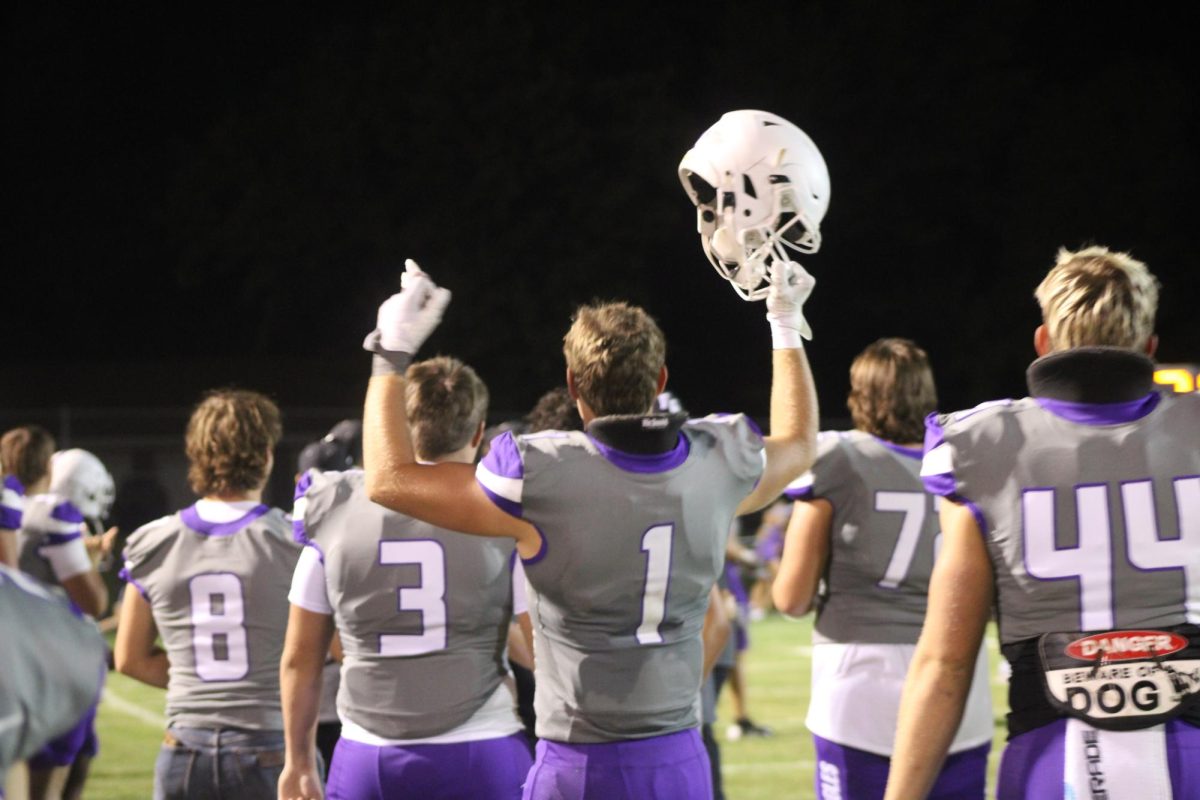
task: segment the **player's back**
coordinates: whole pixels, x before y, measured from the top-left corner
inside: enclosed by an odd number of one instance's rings
[[[277,730],[282,728],[279,695],[279,663],[289,613],[287,594],[301,547],[292,540],[290,522],[281,510],[253,504],[219,504],[205,501],[141,527],[126,543],[124,575],[149,602],[170,663],[166,713],[171,723],[187,727]],[[212,522],[216,514],[201,516],[201,508],[224,507],[226,521]]]
[[[813,642],[916,643],[923,623],[938,529],[935,499],[926,492],[919,476],[922,451],[890,443],[860,431],[828,432],[820,434],[817,459],[812,470],[788,487],[787,496],[796,500],[825,499],[832,507],[829,565],[816,600],[817,615]]]
[[[297,538],[315,548],[323,564],[327,596],[345,653],[338,699],[339,715],[375,736],[390,740],[424,739],[451,731],[469,720],[493,697],[508,671],[504,657],[512,609],[512,569],[515,545],[510,539],[482,539],[440,529],[372,503],[367,497],[361,470],[343,472],[307,472],[298,486],[294,522]],[[510,701],[504,708],[512,717]]]
[[[1164,397],[1155,394],[1134,403],[1093,406],[1026,398],[941,417],[924,471],[931,482],[973,504],[985,534],[996,575],[1002,645],[1051,632],[1168,626],[1200,622],[1200,431],[1200,395]]]
[[[761,438],[744,417],[699,420],[683,426],[664,417],[596,420],[587,434],[555,432],[497,439],[479,471],[480,480],[501,506],[534,524],[545,538],[540,554],[524,562],[532,591],[530,603],[536,638],[538,736],[561,742],[604,742],[660,735],[697,727],[701,661],[700,634],[710,589],[722,568],[727,532],[736,508],[762,472]],[[674,446],[634,452],[632,445],[673,437]]]
[[[46,493],[26,498],[18,538],[19,566],[21,570],[50,585],[60,585],[59,575],[65,577],[89,569],[91,565],[81,544],[84,517],[72,503],[56,494]]]

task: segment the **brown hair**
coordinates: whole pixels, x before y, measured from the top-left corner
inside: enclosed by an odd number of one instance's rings
[[[550,430],[569,431],[583,430],[583,424],[576,404],[565,387],[558,387],[548,391],[540,398],[525,419],[527,434]]]
[[[188,477],[191,487],[197,494],[222,496],[248,492],[260,488],[266,481],[271,454],[282,433],[279,409],[270,399],[260,393],[244,390],[218,390],[210,393],[197,405],[188,423],[185,439],[185,448],[189,463]]]
[[[1145,264],[1122,252],[1113,252],[1102,246],[1094,246],[1075,252],[1060,248],[1056,263],[1036,290],[1035,295],[1041,308],[1052,352],[1083,346],[1107,346],[1141,350],[1152,335],[1158,300],[1159,284]]]
[[[891,442],[908,444],[922,442],[924,438],[924,418],[936,408],[937,401],[935,385],[927,354],[911,340],[899,338],[883,338],[871,344],[856,357],[850,368],[851,387],[847,403],[856,428]]]
[[[406,409],[412,432],[414,447],[419,458],[430,460],[452,453],[469,444],[486,415],[489,398],[488,388],[472,368],[454,357],[439,356],[410,365],[406,373]]]
[[[665,362],[666,345],[663,333],[653,319],[642,309],[624,302],[580,306],[564,339],[563,352],[580,396],[597,416],[617,414],[644,414],[649,411],[657,394],[659,373]]]
[[[8,430],[0,439],[0,471],[17,479],[27,488],[43,478],[49,471],[50,460],[56,448],[55,440],[47,430],[37,425],[25,425]]]

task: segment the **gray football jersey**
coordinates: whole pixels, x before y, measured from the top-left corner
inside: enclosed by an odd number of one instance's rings
[[[344,651],[338,713],[382,739],[421,739],[444,733],[468,721],[493,694],[507,673],[506,644],[512,610],[512,567],[516,543],[509,539],[486,539],[443,530],[372,503],[366,496],[362,470],[342,472],[307,472],[298,485],[294,521],[297,538],[316,548],[324,564],[327,593]]]
[[[93,623],[72,613],[67,604],[27,576],[0,564],[0,747],[0,790],[4,784],[6,770],[15,762],[30,756],[50,739],[70,729],[97,700],[106,671],[106,649],[103,639]]]
[[[535,632],[537,733],[541,738],[567,742],[600,742],[656,736],[698,726],[702,657],[701,632],[710,589],[723,568],[726,541],[736,506],[747,496],[762,473],[762,438],[745,417],[736,416],[698,420],[684,425],[674,449],[661,455],[635,455],[609,448],[585,432],[549,432],[517,437],[499,436],[477,471],[480,484],[500,507],[534,524],[544,537],[540,554],[524,562],[531,592],[530,610]],[[663,417],[646,417],[646,424],[661,424]]]
[[[1200,621],[1200,394],[1161,397],[1155,393],[1135,403],[1094,405],[1033,398],[993,402],[956,414],[930,417],[923,475],[930,491],[970,504],[984,534],[995,573],[1001,640],[1004,645],[1045,633],[1167,626]]]
[[[912,644],[917,641],[925,615],[929,580],[935,553],[935,539],[939,529],[932,496],[926,492],[919,476],[922,451],[889,443],[861,431],[823,432],[819,438],[817,459],[812,470],[789,486],[785,494],[793,500],[826,499],[833,507],[829,561],[816,600],[817,612],[813,642]]]
[[[47,548],[63,547],[82,538],[83,516],[73,504],[57,495],[47,493],[26,498],[21,525],[18,535],[19,568],[50,586],[58,586],[59,582],[48,558]]]
[[[170,662],[166,709],[169,722],[187,727],[227,727],[255,730],[281,730],[279,664],[289,614],[288,591],[302,545],[293,541],[290,521],[281,510],[259,505],[236,521],[217,524],[200,519],[193,506],[144,526],[130,536],[124,549],[125,567],[121,574],[148,600]]]

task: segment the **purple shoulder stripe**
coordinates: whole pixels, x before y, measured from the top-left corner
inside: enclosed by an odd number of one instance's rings
[[[73,523],[81,523],[85,520],[82,514],[70,501],[66,501],[54,507],[51,512],[51,518],[62,522]]]
[[[548,541],[543,530],[539,527],[535,525],[537,531],[540,539],[540,546],[538,552],[533,556],[529,558],[522,558],[523,565],[534,565],[543,560],[547,554],[548,548]]]
[[[313,470],[310,469],[305,471],[298,482],[295,489],[294,495],[294,499],[297,500],[304,496],[313,483]]]
[[[8,475],[4,477],[3,484],[4,488],[10,489],[19,495],[23,496],[27,493],[25,487],[21,481],[14,475]]]
[[[788,500],[796,501],[801,500],[811,500],[814,495],[813,488],[811,485],[803,488],[786,488],[783,494]]]
[[[939,420],[939,414],[935,411],[927,415],[925,419],[925,429],[924,452],[928,452],[944,442],[945,434],[944,429]]]
[[[484,468],[495,475],[506,478],[517,479],[523,479],[523,463],[515,440],[511,432],[505,432],[491,440],[489,451],[481,463]]]
[[[511,516],[518,518],[522,518],[523,509],[521,504],[510,500],[494,492],[477,479],[477,483],[491,501],[503,511]]]
[[[7,506],[0,506],[0,529],[15,530],[21,529],[23,516],[21,510]]]
[[[118,577],[127,583],[133,585],[146,601],[150,601],[148,592],[143,585],[133,578],[129,572],[128,568],[123,568],[118,572]]]
[[[59,546],[83,538],[80,532],[72,533],[48,533],[43,535],[42,539],[45,546]]]

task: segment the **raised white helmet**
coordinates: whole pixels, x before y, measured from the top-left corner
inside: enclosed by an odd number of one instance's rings
[[[50,491],[68,499],[87,518],[102,519],[107,516],[115,497],[115,488],[113,478],[104,465],[94,454],[82,449],[70,449],[56,452],[52,457],[50,466],[51,476]]]
[[[718,273],[731,282],[739,295],[748,301],[765,298],[769,290],[767,267],[772,259],[791,260],[787,250],[814,254],[821,243],[819,225],[829,205],[830,179],[824,159],[813,141],[794,124],[768,111],[740,110],[726,113],[702,135],[682,159],[678,170],[681,183],[698,210],[698,227],[704,252]]]

